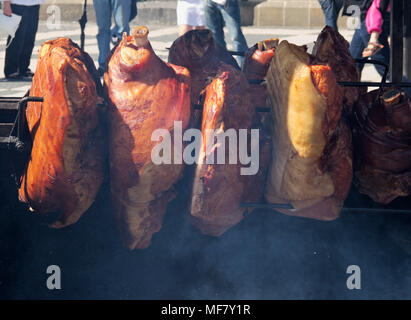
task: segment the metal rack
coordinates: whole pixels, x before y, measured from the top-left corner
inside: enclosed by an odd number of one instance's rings
[[[26,117],[27,102],[43,102],[43,97],[34,97],[26,95],[22,98],[0,98],[0,149],[7,153],[11,160],[11,164],[13,169],[12,175],[14,178],[17,188],[19,188],[21,183],[20,179],[29,157],[31,153],[32,143],[31,137],[28,128]]]

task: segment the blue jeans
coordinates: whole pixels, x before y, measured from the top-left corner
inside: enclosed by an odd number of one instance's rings
[[[138,11],[137,4],[137,0],[131,0],[130,2],[131,6],[130,11],[130,15],[129,22],[131,22],[137,15]],[[121,35],[119,31],[120,27],[115,23],[114,27],[112,28],[111,29],[111,33],[112,37],[116,37],[116,38],[120,39],[122,35]]]
[[[227,26],[228,31],[233,47],[233,51],[246,51],[248,48],[246,40],[241,30],[241,22],[239,5],[237,0],[227,0],[226,6],[222,6],[210,0],[204,0],[205,20],[207,28],[211,30],[217,43],[226,49],[226,43],[224,37],[224,33],[223,29],[224,25]],[[243,57],[237,56],[237,61],[241,68],[243,60]]]
[[[326,22],[326,25],[331,27],[335,30],[338,31],[337,22],[338,16],[341,9],[345,1],[341,0],[318,0],[324,13]]]
[[[131,5],[130,0],[93,0],[94,7],[98,29],[97,40],[98,41],[99,55],[98,59],[99,67],[104,69],[107,57],[110,51],[111,31],[110,32],[112,14],[113,14],[115,23],[117,27],[116,35],[120,37],[124,31],[128,34],[130,30],[129,25],[130,11]]]

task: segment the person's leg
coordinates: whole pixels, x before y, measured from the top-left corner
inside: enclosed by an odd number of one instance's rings
[[[24,45],[21,53],[20,60],[19,71],[21,75],[25,76],[29,68],[32,53],[35,43],[36,34],[38,29],[39,14],[40,6],[39,4],[34,6],[27,6],[26,10],[28,19],[26,31],[24,41]]]
[[[352,40],[350,44],[350,52],[354,59],[362,59],[362,53],[365,47],[367,46],[369,37],[364,20],[364,21],[361,22],[360,28],[356,29],[353,36]],[[364,66],[363,64],[357,64],[357,66],[360,72],[361,72]]]
[[[367,47],[370,39],[370,35],[367,30],[365,20],[361,24],[360,29],[357,29],[354,34],[350,47],[350,51],[352,55],[355,59],[361,59],[363,50]],[[389,66],[389,56],[390,56],[388,40],[387,31],[383,27],[383,31],[380,35],[379,39],[380,43],[385,47],[379,51],[375,54],[370,57],[371,59],[383,62]],[[382,76],[386,67],[379,65],[374,65],[378,73]],[[362,71],[364,64],[357,64],[358,68]],[[389,20],[387,23],[389,24]]]
[[[110,51],[110,43],[111,35],[110,31],[111,21],[111,9],[110,0],[93,0],[94,8],[96,16],[96,20],[98,28],[97,41],[98,41],[99,55],[98,59],[99,67],[103,69],[105,68],[106,59]]]
[[[110,34],[111,32],[111,37],[113,38],[117,38],[117,36],[119,28],[115,23],[114,25],[111,29]]]
[[[248,48],[246,40],[242,32],[241,27],[241,22],[239,5],[237,0],[227,0],[227,4],[221,11],[226,27],[227,26],[229,34],[233,47],[233,51],[245,52]],[[242,66],[243,56],[237,56],[237,60],[240,67]]]
[[[128,34],[130,33],[130,29],[129,25],[131,6],[131,0],[111,0],[111,3],[113,12],[114,20],[116,28],[115,32],[117,33],[114,35],[121,39],[123,33],[125,32]]]
[[[318,0],[324,14],[325,18],[325,24],[328,26],[332,27],[334,30],[338,31],[337,22],[339,12],[341,8],[341,6],[339,6],[339,0],[337,5],[333,0]]]
[[[370,38],[369,42],[375,43],[379,43],[379,39],[380,33],[377,31],[373,31],[370,36]]]
[[[26,31],[26,17],[25,13],[24,6],[12,4],[11,7],[13,13],[22,16],[19,26],[15,34],[14,40],[13,38],[12,41],[10,36],[7,41],[8,46],[5,53],[5,58],[4,73],[6,77],[20,73],[19,72],[19,64],[21,52],[23,48],[24,44],[24,35]]]
[[[376,52],[382,49],[384,47],[380,44],[379,39],[380,33],[376,31],[373,31],[370,36],[369,41],[367,46],[364,50],[362,54],[363,57],[369,57],[376,54]]]
[[[210,0],[204,0],[204,10],[205,22],[207,29],[211,30],[217,43],[224,48],[226,48],[226,43],[224,39],[224,33],[223,29],[224,25],[223,19],[221,13],[219,9],[221,6],[215,3]]]
[[[372,59],[383,62],[387,65],[389,66],[390,62],[390,47],[388,42],[388,38],[390,33],[390,15],[391,14],[387,13],[383,16],[384,22],[382,28],[382,32],[379,36],[379,43],[383,45],[384,47],[374,55],[370,57]],[[377,71],[380,75],[383,75],[385,69],[383,66],[375,65],[375,67]]]
[[[344,5],[344,0],[334,0],[334,6],[336,14],[336,20],[338,20],[338,19],[340,12],[342,9]]]
[[[137,15],[138,11],[137,4],[137,0],[131,0],[130,17],[129,21],[131,22]]]

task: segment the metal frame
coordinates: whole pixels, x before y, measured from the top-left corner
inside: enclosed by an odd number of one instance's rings
[[[395,83],[402,81],[403,73],[403,39],[404,31],[403,33],[404,19],[404,0],[391,0],[390,23],[390,35],[391,39],[390,52],[390,69],[391,81]]]
[[[0,149],[6,150],[8,152],[11,159],[11,164],[14,170],[11,173],[14,178],[17,188],[19,188],[21,184],[21,176],[30,155],[31,154],[32,142],[26,118],[26,110],[28,102],[43,102],[43,98],[30,96],[28,95],[16,101],[17,98],[6,98],[0,99],[0,101],[15,102],[18,104],[16,109],[17,113],[11,130],[7,137],[0,140]]]

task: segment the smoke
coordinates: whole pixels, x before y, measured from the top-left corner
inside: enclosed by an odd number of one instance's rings
[[[169,205],[161,231],[154,235],[151,246],[146,250],[129,251],[123,244],[115,228],[107,181],[103,186],[94,204],[77,224],[60,230],[48,229],[47,224],[54,217],[32,215],[21,205],[1,211],[0,274],[0,297],[10,299],[234,299],[411,299],[411,253],[410,236],[411,217],[406,215],[392,215],[343,212],[340,218],[332,222],[323,222],[287,216],[268,210],[258,210],[245,217],[242,222],[218,238],[203,235],[190,224],[188,215],[189,187],[185,179],[178,184],[179,196]],[[46,288],[47,267],[52,264],[61,267],[61,290],[50,290]],[[361,269],[361,290],[347,290],[346,282],[349,275],[346,271],[349,265],[358,265]],[[367,199],[354,191],[347,201],[347,207],[367,203]],[[404,205],[395,200],[392,206]]]

